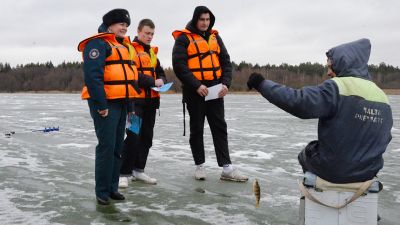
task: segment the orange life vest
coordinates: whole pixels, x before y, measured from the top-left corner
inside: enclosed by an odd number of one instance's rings
[[[137,55],[134,59],[134,61],[138,71],[139,72],[152,77],[156,80],[157,79],[155,70],[157,66],[157,59],[158,47],[153,47],[153,45],[150,49],[150,54],[145,51],[144,47],[140,44],[136,42],[132,42],[132,46],[133,46]],[[145,89],[141,88],[141,93],[136,95],[135,98],[158,98],[160,97],[159,93],[151,89],[146,91]]]
[[[201,36],[190,31],[186,29],[174,31],[172,34],[175,39],[182,34],[186,35],[190,42],[187,48],[188,58],[188,66],[190,70],[193,74],[198,80],[210,80],[219,79],[222,71],[220,65],[218,54],[220,53],[220,47],[215,36],[219,33],[215,30],[211,30],[211,34],[208,41]]]
[[[80,42],[77,50],[83,53],[87,43],[93,39],[100,38],[107,42],[111,47],[112,51],[110,56],[105,59],[104,76],[104,88],[106,95],[106,99],[110,99],[133,98],[140,90],[137,83],[138,77],[138,73],[133,61],[135,55],[134,50],[130,45],[130,41],[128,37],[126,37],[121,45],[116,39],[115,34],[109,33],[99,33]],[[89,99],[90,97],[87,87],[84,85],[81,95],[82,99]]]

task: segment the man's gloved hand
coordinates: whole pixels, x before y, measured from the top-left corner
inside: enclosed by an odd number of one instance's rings
[[[257,88],[259,86],[261,82],[265,80],[265,79],[261,74],[257,73],[252,73],[249,78],[247,84],[247,85],[250,91],[253,88]]]

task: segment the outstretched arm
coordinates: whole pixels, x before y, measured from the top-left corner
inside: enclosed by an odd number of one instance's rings
[[[321,118],[333,116],[337,112],[339,94],[337,86],[332,80],[328,80],[317,86],[307,86],[300,89],[294,89],[274,82],[269,80],[264,80],[261,75],[257,76],[252,74],[249,79],[249,87],[255,87],[262,95],[265,98],[273,104],[287,112],[297,117],[304,119]],[[255,83],[254,81],[258,79]]]

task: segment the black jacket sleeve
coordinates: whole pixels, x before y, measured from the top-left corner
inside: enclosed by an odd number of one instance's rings
[[[139,73],[138,76],[138,86],[141,88],[148,88],[153,87],[155,86],[155,82],[154,78],[145,74],[141,73]]]
[[[185,86],[193,89],[196,90],[200,87],[201,83],[193,74],[189,69],[187,62],[188,60],[187,48],[189,44],[189,39],[183,34],[176,38],[172,53],[172,63],[173,69],[175,73],[178,78],[182,83]]]
[[[165,74],[164,70],[160,64],[160,62],[157,58],[157,65],[155,69],[156,74],[156,78],[158,79],[162,79],[165,85],[166,82],[167,83],[166,75]]]
[[[231,62],[230,57],[226,48],[220,36],[218,35],[217,36],[216,35],[217,41],[220,47],[220,50],[219,59],[222,71],[221,79],[221,83],[225,85],[229,88],[231,84],[232,76],[232,66]]]

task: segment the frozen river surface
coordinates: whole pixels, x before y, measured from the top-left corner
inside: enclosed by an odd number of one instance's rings
[[[203,182],[193,180],[194,165],[188,142],[188,136],[183,137],[182,110],[181,95],[162,95],[161,115],[157,117],[154,142],[148,160],[146,172],[158,179],[158,185],[152,186],[132,182],[128,188],[122,191],[128,199],[123,202],[114,203],[110,206],[96,206],[94,192],[94,149],[97,142],[87,104],[75,94],[0,94],[0,130],[4,133],[11,131],[17,132],[10,138],[0,137],[0,224],[182,224],[269,224],[273,225],[298,224],[299,193],[296,180],[301,179],[301,169],[297,161],[297,154],[308,142],[316,138],[317,120],[300,120],[284,112],[270,104],[259,95],[229,95],[225,102],[231,157],[234,165],[250,177],[249,183],[231,183],[218,180],[222,169],[217,167],[210,131],[207,123],[205,136],[207,180]],[[385,166],[378,176],[385,186],[379,197],[379,213],[382,218],[381,224],[393,225],[400,223],[400,96],[390,96],[394,118],[393,139],[385,155]],[[255,208],[255,201],[252,191],[252,183],[255,177],[260,181],[262,195],[260,208]],[[47,126],[60,126],[60,132],[43,133],[30,131]]]

